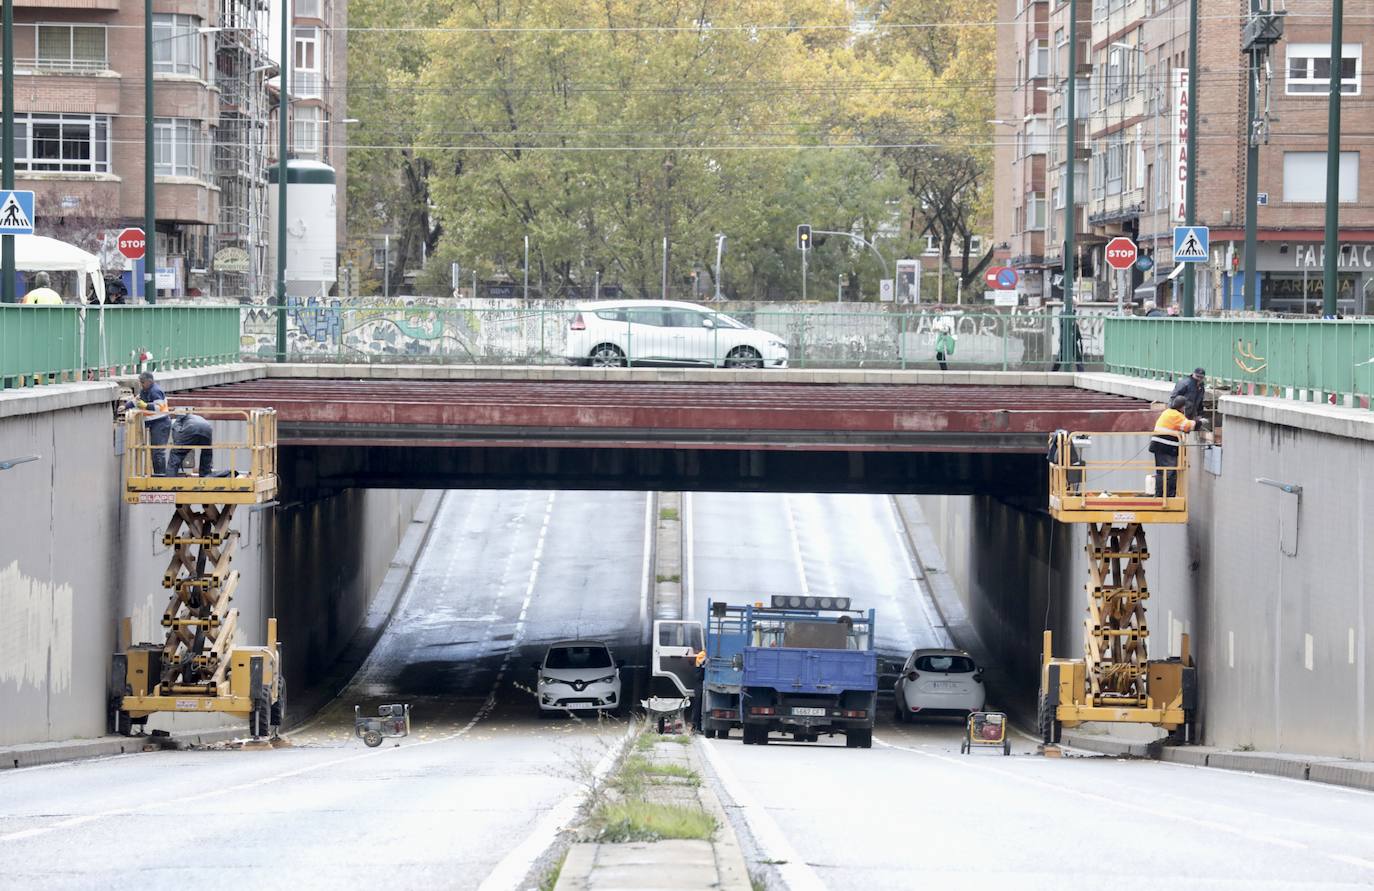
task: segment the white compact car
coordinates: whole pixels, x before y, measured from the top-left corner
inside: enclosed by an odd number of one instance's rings
[[[609,648],[603,642],[582,640],[556,642],[548,648],[543,659],[536,663],[538,702],[541,718],[575,710],[619,711],[622,705],[621,663],[614,659]]]
[[[914,651],[905,664],[894,686],[895,718],[899,722],[910,720],[911,716],[926,713],[951,712],[966,713],[983,710],[986,699],[981,670],[966,652],[950,649],[919,649]]]
[[[693,303],[656,300],[590,302],[578,304],[569,324],[566,359],[573,364],[599,366],[651,365],[694,365],[745,368],[786,368],[789,348],[780,336],[753,328],[727,315]]]

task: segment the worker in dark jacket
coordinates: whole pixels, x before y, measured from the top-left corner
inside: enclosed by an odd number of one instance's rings
[[[196,414],[190,412],[177,415],[172,424],[172,440],[174,447],[171,452],[170,475],[179,475],[188,453],[195,451],[199,452],[199,476],[204,479],[213,475],[213,430],[211,422]]]
[[[1195,420],[1201,415],[1205,396],[1205,369],[1197,367],[1192,374],[1179,380],[1171,393],[1170,402],[1175,398],[1182,397],[1185,401],[1183,413],[1190,420]]]
[[[170,435],[171,423],[168,413],[168,402],[164,391],[158,386],[152,373],[145,371],[138,376],[139,390],[135,397],[126,402],[126,409],[136,409],[142,412],[146,431],[147,441],[151,449],[152,469],[154,477],[166,475],[166,463],[167,453],[164,447],[167,443]]]

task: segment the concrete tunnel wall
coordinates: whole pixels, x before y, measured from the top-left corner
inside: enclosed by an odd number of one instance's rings
[[[1228,404],[1255,416],[1259,409],[1223,398],[1224,444],[1208,469],[1195,461],[1190,487],[1190,523],[1185,527],[1149,526],[1148,617],[1152,658],[1178,655],[1181,634],[1189,631],[1200,672],[1203,742],[1212,746],[1366,759],[1374,758],[1370,719],[1374,706],[1374,674],[1367,654],[1374,623],[1374,441],[1313,431],[1292,415],[1286,424],[1230,413]],[[1023,714],[1033,709],[1046,608],[1059,657],[1081,654],[1087,571],[1085,527],[1055,524],[1041,503],[977,497],[922,496],[920,502],[946,558],[948,569],[979,636],[1017,683],[1011,693]],[[1255,481],[1258,477],[1303,486],[1301,499]]]
[[[171,512],[166,505],[125,505],[122,501],[121,439],[111,420],[112,384],[81,384],[5,396],[0,403],[0,459],[37,454],[41,459],[0,472],[0,715],[0,745],[103,736],[107,679],[120,618],[131,616],[134,641],[160,641],[167,593],[160,583],[171,553],[160,541]],[[299,491],[286,486],[279,507],[256,512],[240,507],[234,520],[241,537],[234,565],[242,575],[233,603],[240,610],[239,641],[254,644],[265,642],[265,618],[274,612],[278,616],[288,679],[294,691],[310,684],[333,663],[360,624],[418,504],[421,492],[389,490]],[[151,718],[149,728],[190,729],[240,723],[211,715],[162,715]]]

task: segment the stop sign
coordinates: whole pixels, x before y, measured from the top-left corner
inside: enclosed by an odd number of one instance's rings
[[[1112,267],[1119,270],[1129,269],[1137,260],[1137,245],[1128,237],[1115,237],[1106,246],[1106,261]]]
[[[137,260],[144,257],[146,249],[146,243],[144,231],[138,228],[127,228],[118,235],[117,246],[120,253],[130,260]]]

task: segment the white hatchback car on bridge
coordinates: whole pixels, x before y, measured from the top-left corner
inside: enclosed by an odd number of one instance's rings
[[[914,715],[943,712],[967,713],[984,710],[986,695],[981,670],[966,652],[954,649],[916,649],[908,659],[894,685],[895,719],[904,723]]]
[[[746,368],[785,368],[788,363],[788,347],[780,336],[751,327],[726,314],[693,303],[657,300],[623,300],[579,303],[569,325],[566,358],[571,364],[599,366],[652,365],[692,365]]]

